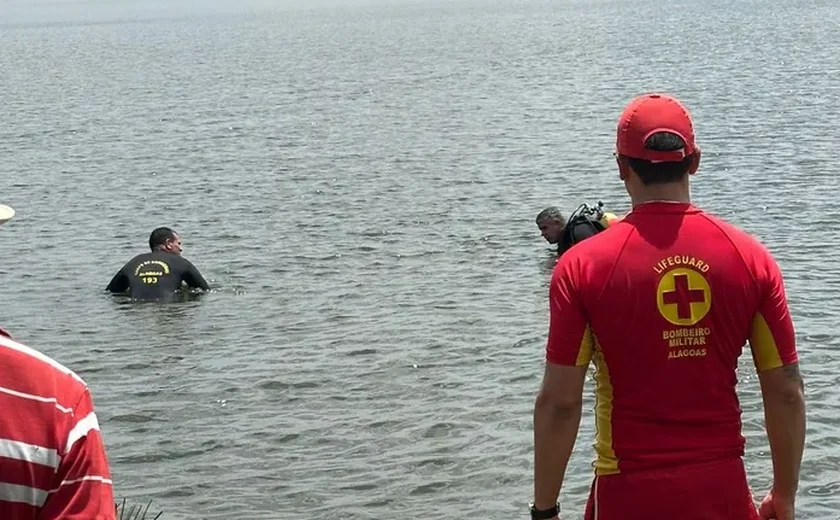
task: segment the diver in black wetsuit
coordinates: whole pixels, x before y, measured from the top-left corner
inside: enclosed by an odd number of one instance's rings
[[[544,239],[552,244],[558,244],[558,256],[562,254],[576,244],[607,229],[619,219],[615,214],[603,211],[603,205],[600,201],[597,205],[582,204],[572,213],[567,222],[558,208],[553,206],[544,209],[536,216],[536,223]]]
[[[209,285],[194,265],[182,256],[181,238],[170,228],[162,227],[154,230],[148,239],[151,252],[137,255],[124,265],[107,286],[106,290],[115,293],[128,293],[133,299],[150,300],[160,300],[172,295],[181,288],[182,282],[191,288],[209,290]]]

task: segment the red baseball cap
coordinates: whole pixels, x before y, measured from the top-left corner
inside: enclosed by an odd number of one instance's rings
[[[656,162],[677,162],[694,153],[696,147],[692,121],[689,112],[676,98],[662,94],[651,93],[637,97],[628,104],[621,115],[618,123],[616,147],[619,155]],[[679,136],[687,143],[684,148],[672,151],[658,151],[645,148],[645,142],[653,133],[668,132]]]

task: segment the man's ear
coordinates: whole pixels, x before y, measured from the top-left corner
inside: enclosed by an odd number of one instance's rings
[[[616,161],[618,166],[619,172],[619,176],[620,180],[625,181],[629,174],[629,165],[627,165],[626,161],[622,159],[620,155],[616,155]]]
[[[700,162],[701,156],[701,150],[699,146],[695,146],[695,150],[693,159],[689,168],[689,174],[694,175],[698,170]]]

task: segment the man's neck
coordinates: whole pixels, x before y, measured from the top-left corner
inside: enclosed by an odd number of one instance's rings
[[[688,186],[676,185],[671,184],[665,185],[660,185],[646,186],[645,189],[631,197],[631,202],[633,206],[653,202],[690,203],[690,194]]]

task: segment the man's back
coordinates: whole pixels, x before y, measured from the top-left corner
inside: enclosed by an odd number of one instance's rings
[[[161,251],[154,251],[135,256],[119,271],[108,285],[107,290],[113,292],[129,292],[132,298],[147,300],[160,299],[171,295],[181,287],[182,282],[192,287],[208,290],[209,286],[202,276],[191,262],[179,255]]]
[[[586,509],[586,520],[620,520],[631,517],[652,520],[756,520],[758,515],[746,476],[736,384],[737,361],[748,340],[756,363],[773,466],[773,484],[761,504],[761,517],[793,520],[805,434],[805,404],[793,329],[780,270],[769,252],[752,237],[716,218],[704,215],[690,204],[690,178],[698,173],[701,156],[689,110],[675,97],[654,92],[635,97],[623,110],[616,126],[615,156],[617,169],[634,209],[605,231],[578,244],[559,259],[549,287],[550,319],[545,371],[534,408],[535,469],[533,515],[552,518],[577,433],[588,364],[596,364],[596,473]]]
[[[69,520],[109,520],[115,517],[115,507],[110,472],[90,394],[84,382],[73,372],[46,356],[14,341],[0,330],[0,448],[0,517],[4,520],[60,519]]]
[[[737,361],[748,338],[754,345],[754,356],[760,369],[772,368],[796,359],[793,331],[776,262],[756,240],[734,227],[684,203],[649,203],[640,205],[612,228],[576,246],[562,262],[555,276],[565,269],[583,308],[589,311],[584,324],[590,326],[592,345],[582,342],[581,360],[590,352],[597,368],[596,443],[596,473],[603,475],[736,458],[743,454],[739,405],[735,389]],[[571,344],[574,334],[587,335],[566,322],[551,329],[557,344]],[[549,359],[571,354],[549,351]]]

